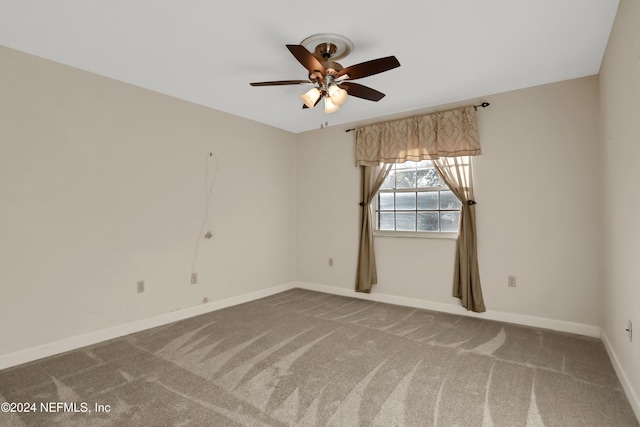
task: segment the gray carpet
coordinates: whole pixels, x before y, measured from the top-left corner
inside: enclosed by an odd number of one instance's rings
[[[35,413],[0,413],[0,425],[5,426],[460,426],[639,426],[600,340],[585,337],[296,289],[262,299],[41,360],[0,371],[0,402],[36,403]],[[41,404],[57,412],[44,412]]]

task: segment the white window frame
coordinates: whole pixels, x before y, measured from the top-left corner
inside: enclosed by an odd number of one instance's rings
[[[380,193],[389,193],[394,194],[395,201],[395,195],[403,193],[411,193],[432,192],[451,191],[449,187],[442,181],[443,186],[418,187],[396,188],[381,188],[376,195],[373,203],[374,217],[374,236],[379,237],[399,237],[422,238],[435,238],[454,239],[458,237],[458,231],[424,231],[379,230],[380,221],[379,212],[394,212],[394,214],[398,212],[413,212],[409,210],[396,209],[395,204],[393,210],[384,210],[379,208]],[[418,212],[438,212],[438,216],[440,217],[441,212],[460,212],[460,207],[456,210],[448,209],[442,209],[439,205],[437,209],[419,209],[416,205],[416,217]],[[402,164],[394,164],[392,171],[390,172],[390,176],[395,173],[396,166],[402,168]],[[415,164],[420,162],[407,162],[405,163]],[[440,194],[438,196],[440,201]]]

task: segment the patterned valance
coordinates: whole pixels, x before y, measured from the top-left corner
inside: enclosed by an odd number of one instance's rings
[[[401,163],[407,161],[416,161],[446,157],[473,156],[481,154],[476,118],[476,111],[473,105],[461,108],[429,114],[374,124],[356,129],[356,166],[366,165],[373,166],[383,163]]]

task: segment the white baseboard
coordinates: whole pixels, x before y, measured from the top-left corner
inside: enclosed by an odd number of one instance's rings
[[[623,388],[637,419],[640,421],[640,399],[638,394],[634,389],[624,369],[620,363],[618,358],[603,328],[601,332],[601,337],[610,359]]]
[[[295,287],[310,290],[358,298],[368,300],[436,311],[505,322],[571,333],[599,338],[601,330],[599,326],[590,325],[558,320],[525,315],[489,310],[483,313],[476,313],[468,311],[461,306],[438,302],[378,293],[374,292],[369,294],[355,292],[355,290],[303,282],[294,282]]]
[[[294,288],[298,282],[292,282],[245,294],[217,301],[213,301],[185,309],[179,310],[113,327],[41,345],[0,356],[0,369],[7,368],[97,343],[131,334],[137,332],[225,308],[265,297]]]

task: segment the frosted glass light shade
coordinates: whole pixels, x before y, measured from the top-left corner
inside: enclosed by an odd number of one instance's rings
[[[314,107],[317,100],[318,100],[320,96],[320,92],[317,88],[313,88],[301,96],[303,102],[308,108],[312,108]]]
[[[325,101],[324,112],[327,113],[332,113],[337,111],[341,108],[339,106],[332,102],[331,98],[328,95],[326,98],[325,96]]]
[[[331,97],[331,101],[336,105],[341,105],[346,101],[348,94],[346,90],[340,88],[336,85],[331,85],[328,90],[329,96]]]

